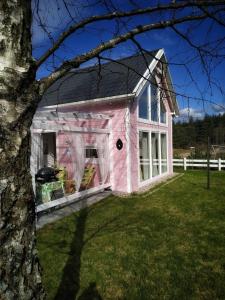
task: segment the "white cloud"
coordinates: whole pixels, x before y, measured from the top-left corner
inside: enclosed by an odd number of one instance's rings
[[[212,104],[212,109],[214,113],[219,114],[224,114],[225,112],[225,106],[221,104]]]
[[[200,119],[204,118],[205,114],[205,112],[201,110],[192,108],[191,107],[189,108],[187,107],[181,110],[180,111],[180,117],[185,119],[189,117],[193,117],[195,119]]]

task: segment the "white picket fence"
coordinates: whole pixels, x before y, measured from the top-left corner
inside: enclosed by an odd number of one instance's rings
[[[185,158],[181,159],[173,159],[173,166],[181,166],[185,169],[183,170],[187,170],[188,167],[192,167],[205,168],[207,167],[207,160],[205,159],[190,159]],[[223,169],[225,169],[225,160],[219,159],[215,160],[215,159],[211,160],[210,161],[210,168],[215,168],[220,171]]]

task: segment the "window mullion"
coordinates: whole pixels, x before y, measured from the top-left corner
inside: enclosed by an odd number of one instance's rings
[[[158,112],[158,122],[161,123],[161,119],[160,121],[161,116],[161,112],[160,101],[161,101],[160,96],[160,90],[161,89],[157,88],[157,98]]]
[[[149,156],[150,170],[150,179],[152,179],[152,142],[151,131],[149,131],[148,135],[149,133]]]
[[[159,173],[161,176],[162,172],[162,158],[161,160],[162,156],[162,152],[161,154],[162,149],[161,144],[161,133],[159,133],[158,136],[158,147],[159,161]]]

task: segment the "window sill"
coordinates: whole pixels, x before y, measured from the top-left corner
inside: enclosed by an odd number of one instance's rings
[[[138,118],[138,122],[139,122],[151,125],[155,125],[159,126],[168,127],[168,123],[163,123],[151,121],[146,119]]]
[[[139,178],[139,185],[138,183],[139,188],[140,188],[153,183],[158,181],[159,179],[169,175],[169,174],[168,170],[167,172],[162,173],[156,176],[150,178],[143,181],[142,182]]]
[[[85,161],[86,164],[99,164],[99,162],[98,158],[86,158]]]

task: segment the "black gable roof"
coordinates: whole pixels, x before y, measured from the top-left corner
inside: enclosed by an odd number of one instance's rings
[[[130,94],[133,90],[158,51],[157,49],[149,54],[140,54],[125,58],[116,61],[103,64],[102,63],[100,68],[98,65],[73,71],[56,81],[45,93],[39,105],[39,107],[76,102],[120,95]]]

